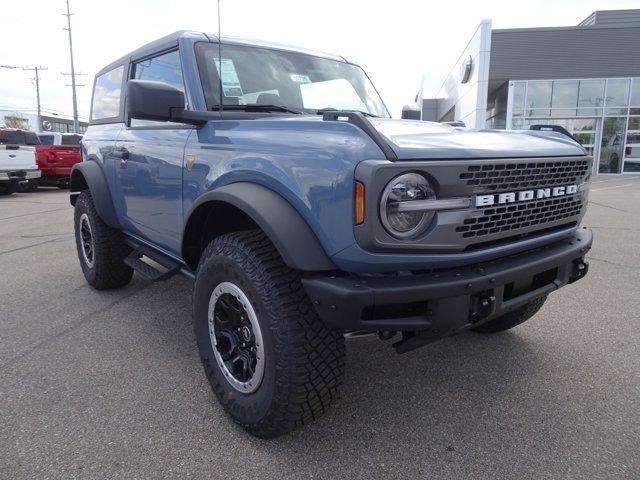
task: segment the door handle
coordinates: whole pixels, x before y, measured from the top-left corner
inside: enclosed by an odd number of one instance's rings
[[[113,151],[112,155],[116,158],[120,158],[120,167],[122,168],[126,168],[127,162],[129,158],[129,151],[125,148],[118,148]]]

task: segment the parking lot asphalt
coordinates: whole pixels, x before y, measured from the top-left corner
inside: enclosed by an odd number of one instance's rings
[[[210,390],[199,363],[190,317],[191,281],[184,276],[153,284],[136,275],[128,288],[100,293],[86,285],[76,257],[68,192],[50,189],[0,198],[0,478],[225,478],[404,479],[427,478],[484,479],[640,479],[640,177],[598,177],[593,184],[585,225],[594,229],[595,239],[587,278],[552,295],[537,317],[511,331],[494,335],[462,334],[405,355],[396,355],[389,345],[372,338],[348,340],[346,376],[340,400],[323,419],[279,439],[264,441],[251,437],[228,420]]]

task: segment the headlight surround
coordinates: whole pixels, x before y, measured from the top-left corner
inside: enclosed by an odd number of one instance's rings
[[[421,233],[429,224],[435,215],[435,211],[408,211],[402,212],[398,211],[398,204],[408,201],[427,200],[435,200],[436,196],[433,188],[428,180],[424,176],[417,173],[406,173],[396,177],[388,183],[381,197],[380,210],[380,217],[383,225],[389,234],[400,239],[410,239]]]

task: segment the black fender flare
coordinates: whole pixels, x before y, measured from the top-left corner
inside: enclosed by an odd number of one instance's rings
[[[81,190],[89,188],[96,209],[101,218],[105,223],[113,228],[122,229],[117,216],[110,191],[106,180],[104,171],[98,163],[94,161],[84,161],[74,165],[70,175],[70,203],[74,205]]]
[[[239,182],[226,185],[201,195],[192,206],[185,227],[185,234],[188,230],[191,214],[201,205],[207,202],[223,202],[234,206],[250,217],[264,232],[272,242],[287,265],[292,268],[303,271],[325,271],[337,269],[326,253],[312,229],[295,208],[281,196],[273,191],[263,186],[248,182]],[[183,236],[183,254],[184,252],[184,234]]]

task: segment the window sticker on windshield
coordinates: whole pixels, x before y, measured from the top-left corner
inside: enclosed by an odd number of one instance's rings
[[[290,76],[291,80],[297,83],[305,84],[310,83],[312,83],[309,77],[306,75],[291,73]]]
[[[214,61],[219,75],[220,75],[224,96],[229,97],[239,97],[243,95],[242,88],[232,59],[228,59],[222,58],[221,60],[215,57]],[[222,68],[220,67],[220,63],[222,64]]]

